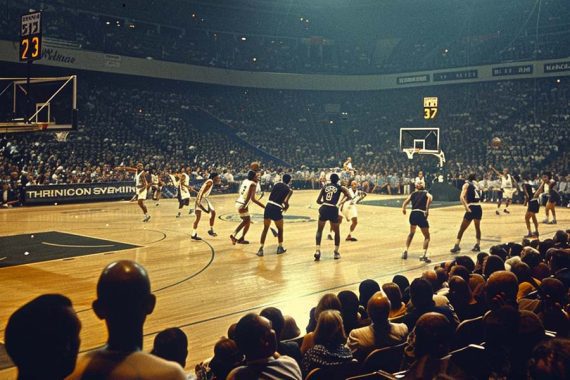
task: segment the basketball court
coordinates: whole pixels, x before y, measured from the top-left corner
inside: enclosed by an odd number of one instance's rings
[[[313,262],[317,212],[316,198],[319,192],[309,190],[294,192],[285,221],[285,254],[276,256],[276,239],[268,236],[263,259],[256,256],[261,228],[261,209],[251,206],[254,222],[248,234],[249,245],[232,245],[229,236],[238,223],[234,206],[236,194],[211,197],[219,216],[215,226],[218,237],[209,238],[204,222],[197,233],[205,240],[198,242],[190,240],[192,214],[176,218],[177,200],[161,200],[159,208],[147,201],[152,220],[142,224],[142,215],[135,202],[111,202],[7,209],[0,212],[0,222],[3,227],[0,238],[0,272],[3,288],[3,301],[0,306],[1,334],[10,315],[17,307],[43,293],[62,293],[71,298],[82,323],[81,352],[99,347],[105,343],[106,333],[103,322],[97,319],[91,309],[97,279],[104,266],[113,261],[123,259],[137,260],[148,269],[158,305],[145,324],[144,350],[150,350],[155,335],[164,328],[180,326],[189,336],[188,368],[211,356],[214,343],[226,333],[228,327],[246,313],[271,305],[294,317],[303,333],[307,323],[309,311],[323,294],[347,289],[356,291],[361,280],[372,278],[383,284],[399,273],[412,277],[440,262],[454,257],[449,252],[464,212],[463,207],[452,203],[435,208],[430,213],[432,239],[430,253],[433,263],[429,265],[420,262],[422,236],[416,236],[407,261],[400,259],[408,229],[408,219],[396,205],[403,200],[402,196],[369,195],[366,200],[372,205],[359,204],[359,224],[355,232],[358,242],[344,242],[349,225],[344,221],[342,225],[341,260],[332,260],[333,242],[323,240],[321,262]],[[500,242],[520,241],[526,232],[523,217],[526,208],[520,205],[511,206],[511,215],[495,216],[496,204],[484,204],[482,251]],[[558,229],[570,226],[570,210],[558,206],[558,225],[540,225],[542,237],[550,236]],[[0,377],[14,376],[15,371],[0,351]],[[466,233],[462,242],[463,254],[468,254],[475,241],[472,226]]]

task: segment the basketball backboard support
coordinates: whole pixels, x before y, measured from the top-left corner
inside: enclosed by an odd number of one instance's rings
[[[445,156],[440,146],[440,132],[439,128],[400,128],[400,150],[405,153],[406,153],[409,159],[413,158],[414,154],[431,155],[438,157],[440,167],[442,167],[445,162]]]
[[[77,76],[65,77],[39,78],[25,78],[0,78],[0,133],[11,133],[44,131],[53,132],[73,130],[77,128]]]

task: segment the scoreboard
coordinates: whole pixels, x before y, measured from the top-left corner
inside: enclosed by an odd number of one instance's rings
[[[424,105],[422,106],[424,106],[423,111],[424,109],[424,119],[429,120],[435,119],[438,113],[438,97],[424,97],[423,101]]]
[[[41,59],[42,51],[42,35],[41,12],[32,12],[21,16],[20,40],[19,59],[22,62],[29,62]]]

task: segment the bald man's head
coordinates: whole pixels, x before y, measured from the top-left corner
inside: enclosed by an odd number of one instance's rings
[[[99,278],[97,286],[97,299],[94,303],[94,307],[97,314],[100,318],[107,319],[114,316],[120,316],[124,318],[137,315],[142,316],[151,313],[154,307],[155,299],[151,292],[150,280],[146,271],[141,265],[133,261],[127,260],[121,260],[110,264],[104,269]]]
[[[426,280],[431,284],[433,289],[439,289],[438,285],[437,276],[436,272],[433,270],[427,270],[423,272],[421,278]]]
[[[391,305],[389,300],[384,293],[379,291],[372,296],[368,302],[367,306],[367,310],[370,317],[373,323],[378,324],[385,324],[387,323]]]
[[[511,272],[502,270],[492,273],[487,282],[486,287],[486,295],[488,304],[493,308],[494,304],[501,304],[505,301],[510,304],[515,305],[516,303],[516,298],[518,290],[518,281],[516,276]],[[499,295],[502,300],[498,300]]]

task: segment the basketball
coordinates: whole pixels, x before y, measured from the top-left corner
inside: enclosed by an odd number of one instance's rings
[[[258,162],[252,162],[250,165],[250,169],[254,171],[259,171],[260,167],[260,163]]]
[[[502,144],[502,140],[498,137],[493,137],[491,141],[491,146],[495,148],[499,148]]]

